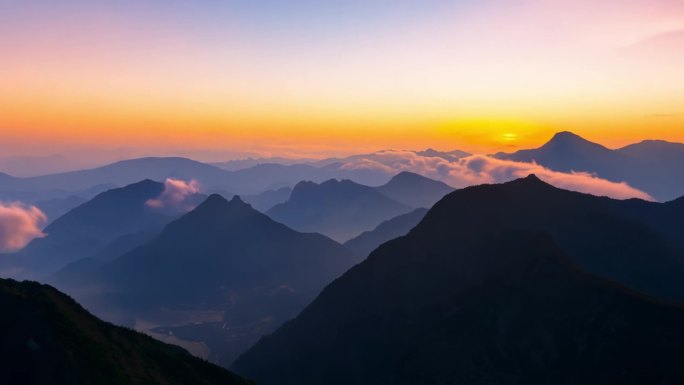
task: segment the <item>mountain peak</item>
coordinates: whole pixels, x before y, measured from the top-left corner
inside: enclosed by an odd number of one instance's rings
[[[584,141],[585,139],[578,135],[572,132],[568,131],[562,131],[557,133],[552,137],[551,141],[558,140],[580,140]]]
[[[525,177],[524,179],[531,182],[543,182],[536,174],[532,173]]]
[[[203,205],[215,206],[218,205],[224,205],[228,203],[227,199],[221,195],[216,193],[212,193],[202,204]]]
[[[254,213],[259,213],[251,207],[251,205],[245,202],[237,195],[233,196],[229,202],[224,196],[214,193],[205,199],[202,203],[185,216],[206,218],[209,217],[220,217],[224,216],[235,217],[240,217]]]
[[[532,173],[526,177],[517,179],[510,182],[503,184],[506,185],[519,186],[525,188],[551,188],[555,189],[556,188],[539,178],[536,174]]]
[[[426,178],[419,174],[408,171],[402,171],[394,176],[392,179],[409,179],[407,180],[416,179],[426,179]]]
[[[582,146],[588,148],[604,149],[607,150],[604,146],[590,141],[578,135],[568,131],[563,131],[555,134],[550,141],[545,144],[542,148],[557,147],[565,148],[569,147],[573,147]]]

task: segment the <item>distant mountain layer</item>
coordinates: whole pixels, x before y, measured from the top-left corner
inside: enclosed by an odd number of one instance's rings
[[[509,154],[503,153],[495,154],[497,158],[526,162],[536,162],[551,169],[564,172],[579,171],[594,173],[603,178],[617,182],[625,182],[650,194],[660,201],[668,201],[684,195],[684,168],[680,166],[684,163],[684,144],[661,141],[646,141],[615,150],[588,141],[574,134],[567,132],[562,132],[555,135],[548,143],[537,149],[523,150]]]
[[[287,202],[275,206],[267,211],[268,215],[277,221],[281,222],[299,231],[308,232],[318,232],[339,241],[345,241],[375,227],[383,221],[411,211],[411,207],[397,202],[380,193],[373,188],[355,183],[349,180],[330,180],[320,184],[309,182],[302,182],[296,185]]]
[[[210,358],[226,365],[263,335],[272,331],[286,320],[294,316],[319,293],[324,286],[359,261],[358,257],[339,244],[319,234],[304,234],[295,231],[257,211],[236,197],[229,201],[218,195],[212,195],[194,210],[169,224],[154,239],[106,264],[97,266],[86,276],[90,278],[70,286],[71,280],[63,280],[59,285],[69,292],[89,294],[82,299],[88,306],[104,313],[114,308],[133,317],[154,315],[159,309],[209,311],[224,313],[221,325],[222,340],[213,338],[212,325],[191,325],[199,332],[189,337],[209,345],[214,353]],[[97,288],[100,295],[92,298],[90,288]],[[157,324],[164,325],[164,319],[160,319]]]
[[[376,187],[376,191],[396,201],[411,207],[422,208],[429,208],[446,195],[454,190],[452,187],[442,182],[433,180],[415,173],[407,172],[401,172],[395,176],[387,183],[381,186]]]
[[[148,179],[163,181],[167,178],[175,178],[187,180],[194,179],[212,186],[226,186],[229,173],[216,167],[184,158],[140,158],[117,162],[112,164],[92,169],[26,178],[17,178],[10,184],[3,186],[3,190],[31,191],[54,190],[72,191],[89,188],[95,185],[107,183],[122,186],[137,182],[141,180]]]
[[[666,236],[655,233],[639,217],[659,204],[644,208],[639,201],[620,202],[556,189],[532,177],[502,185],[482,186],[456,191],[437,203],[408,235],[383,244],[361,263],[330,284],[297,318],[284,324],[273,334],[265,337],[235,362],[232,369],[264,385],[365,384],[628,384],[683,383],[684,369],[678,358],[684,356],[684,308],[652,299],[613,282],[620,281],[660,296],[683,298],[681,259]]]
[[[251,205],[256,209],[262,212],[266,212],[271,208],[278,204],[286,202],[289,198],[292,190],[290,187],[283,187],[276,190],[269,190],[256,195],[246,196],[242,196],[243,200]]]
[[[359,255],[366,256],[382,244],[393,239],[397,238],[406,234],[422,220],[429,209],[419,208],[409,213],[401,215],[383,222],[371,231],[367,231],[352,239],[344,243],[345,246]]]
[[[101,321],[90,314],[70,298],[51,287],[31,282],[21,282],[0,279],[0,341],[0,384],[38,384],[42,385],[73,384],[180,384],[247,384],[251,383],[223,369],[193,357],[181,348],[159,342],[145,335]]]

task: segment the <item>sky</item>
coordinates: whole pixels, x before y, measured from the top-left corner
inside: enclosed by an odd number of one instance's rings
[[[189,154],[203,161],[251,155],[324,157],[384,149],[462,149],[476,154],[539,146],[557,131],[569,130],[613,148],[653,138],[684,142],[684,0],[457,0],[324,0],[199,0],[193,1],[167,0],[0,0],[0,151],[6,156],[70,153],[91,157]]]

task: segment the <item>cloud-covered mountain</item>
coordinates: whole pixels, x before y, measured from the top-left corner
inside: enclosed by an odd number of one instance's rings
[[[302,182],[296,185],[292,192],[288,201],[273,207],[267,213],[270,217],[299,231],[310,232],[318,232],[339,241],[344,241],[348,240],[364,231],[371,230],[383,221],[411,211],[411,207],[397,202],[378,192],[374,188],[358,184],[349,180],[338,181],[333,179],[320,184],[312,182]]]
[[[416,207],[429,208],[435,203],[449,193],[453,191],[452,187],[442,182],[433,180],[411,172],[404,171],[398,174],[385,184],[375,188],[378,192],[398,202],[411,207]]]
[[[502,153],[496,154],[497,158],[523,162],[535,162],[550,169],[566,173],[575,172],[586,172],[594,174],[601,178],[616,182],[627,182],[629,185],[648,193],[658,200],[663,201],[672,200],[684,194],[684,169],[680,166],[684,161],[684,144],[655,141],[646,141],[613,150],[589,141],[569,132],[562,132],[557,134],[548,142],[538,149],[524,150],[509,154]]]
[[[675,358],[684,355],[684,307],[655,300],[615,283],[619,282],[660,297],[684,300],[682,250],[673,250],[669,238],[648,227],[642,215],[664,205],[637,201],[617,201],[557,189],[532,177],[502,185],[485,185],[456,191],[437,203],[408,235],[381,245],[365,260],[328,286],[299,316],[259,342],[235,362],[232,369],[263,384],[433,384],[488,383],[535,384],[676,383],[684,381],[684,369]]]
[[[358,236],[344,243],[345,246],[359,255],[366,256],[372,251],[382,244],[393,239],[397,238],[406,234],[422,220],[429,209],[419,208],[410,212],[385,221],[372,230],[364,232]]]
[[[142,334],[104,322],[91,315],[70,298],[49,286],[36,283],[0,279],[0,341],[0,384],[39,384],[43,385],[74,384],[226,384],[252,384],[225,370],[194,357],[181,348],[162,343]]]
[[[207,344],[212,350],[210,358],[226,365],[264,334],[273,330],[284,321],[294,316],[319,293],[324,286],[345,271],[360,259],[341,245],[319,234],[304,234],[295,231],[257,211],[236,197],[229,201],[218,195],[212,195],[194,210],[170,223],[152,240],[90,273],[90,281],[75,288],[65,287],[70,292],[87,292],[87,284],[101,289],[102,295],[96,300],[83,298],[87,304],[105,312],[115,308],[135,318],[142,317],[152,318],[157,325],[178,325],[178,320],[171,322],[162,315],[161,309],[195,312],[211,311],[223,313],[220,322],[205,324],[192,323],[194,334],[189,337]],[[217,329],[221,338],[214,338]]]

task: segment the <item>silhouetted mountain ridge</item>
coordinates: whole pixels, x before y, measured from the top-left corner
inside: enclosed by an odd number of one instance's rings
[[[364,261],[330,284],[299,316],[259,342],[235,362],[233,369],[266,385],[361,384],[536,384],[677,383],[684,380],[684,369],[675,358],[684,354],[684,308],[655,300],[613,282],[618,278],[652,292],[670,295],[672,287],[658,285],[660,278],[679,288],[673,291],[681,295],[681,269],[671,276],[666,269],[643,270],[641,254],[649,265],[678,266],[665,251],[664,241],[647,226],[635,222],[635,213],[620,214],[624,208],[640,201],[617,201],[557,189],[532,176],[506,184],[477,186],[453,192],[433,206],[423,220],[406,235],[381,245]],[[573,245],[593,232],[599,232],[583,245]],[[626,245],[615,248],[618,241]]]
[[[159,342],[145,335],[101,321],[90,314],[70,298],[49,286],[31,282],[19,282],[11,280],[0,280],[0,335],[3,342],[0,348],[0,383],[7,384],[45,385],[56,384],[195,384],[247,384],[251,383],[223,369],[193,357],[181,348]]]

